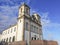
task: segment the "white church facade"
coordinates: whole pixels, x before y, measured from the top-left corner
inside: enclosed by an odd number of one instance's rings
[[[5,42],[9,42],[20,41],[24,41],[24,40],[28,42],[28,41],[33,40],[42,40],[43,36],[42,35],[42,27],[40,18],[41,18],[39,14],[33,13],[35,14],[30,15],[30,7],[24,3],[20,6],[19,10],[19,14],[17,20],[17,24],[14,25],[10,27],[5,30],[4,30],[0,36],[0,40]]]

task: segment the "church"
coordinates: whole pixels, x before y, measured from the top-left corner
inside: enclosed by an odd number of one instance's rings
[[[30,12],[30,7],[26,4],[24,3],[23,2],[19,8],[19,12],[17,20],[18,20],[17,23],[18,24],[13,25],[2,32],[2,35],[1,40],[5,42],[12,42],[17,41],[21,41],[25,40],[27,42],[30,40],[42,40],[42,27],[40,19],[41,18],[39,14],[35,13],[33,13],[31,17]]]
[[[40,19],[41,19],[40,15],[36,13],[33,13],[32,15],[30,15],[30,7],[27,4],[23,3],[21,4],[21,6],[19,7],[19,13],[18,13],[17,23],[15,25],[13,25],[8,28],[2,32],[2,34],[0,35],[0,40],[1,42],[7,42],[7,43],[11,43],[10,45],[57,45],[57,42],[56,41],[47,41],[47,40],[43,40],[43,34],[42,34],[42,25],[41,25],[41,20]],[[23,42],[19,42],[19,41],[23,41]],[[26,43],[23,43],[25,41]],[[6,45],[9,45],[9,44],[6,44]],[[14,44],[11,44],[14,43]],[[17,42],[17,43],[16,42]],[[19,43],[18,42],[19,42]],[[21,44],[22,43],[22,44]]]

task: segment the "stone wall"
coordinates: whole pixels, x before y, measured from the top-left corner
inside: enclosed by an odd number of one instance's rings
[[[18,42],[8,43],[8,45],[26,45],[26,42],[24,41],[20,41]]]
[[[33,40],[29,43],[32,43],[29,45],[43,45],[43,40],[39,41],[41,40]]]
[[[0,45],[26,45],[26,42],[24,41],[16,41],[18,42],[14,42],[8,43],[4,42],[0,43]]]
[[[55,41],[51,41],[43,40],[32,40],[30,43],[30,45],[57,45],[59,44]]]
[[[59,44],[55,41],[47,41],[47,45],[57,45]]]
[[[30,43],[30,45],[57,45],[59,44],[55,41],[51,41],[43,40],[31,40]],[[1,44],[0,45],[27,45],[26,41],[19,41],[15,42],[9,43],[4,43],[4,42]]]

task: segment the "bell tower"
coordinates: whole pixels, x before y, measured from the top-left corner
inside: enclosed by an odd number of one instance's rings
[[[29,16],[30,14],[30,7],[24,3],[22,3],[19,9],[19,16],[18,17],[24,16],[22,15]]]
[[[24,31],[25,19],[23,18],[28,17],[30,17],[30,10],[29,6],[24,3],[22,3],[19,9],[18,21],[17,24],[18,24],[17,27],[18,25],[17,32],[17,41],[23,41],[24,39]]]

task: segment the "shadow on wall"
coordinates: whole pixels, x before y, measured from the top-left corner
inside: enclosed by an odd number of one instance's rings
[[[24,41],[16,41],[18,42],[13,42],[9,43],[5,42],[0,42],[0,45],[26,45],[26,42]]]

